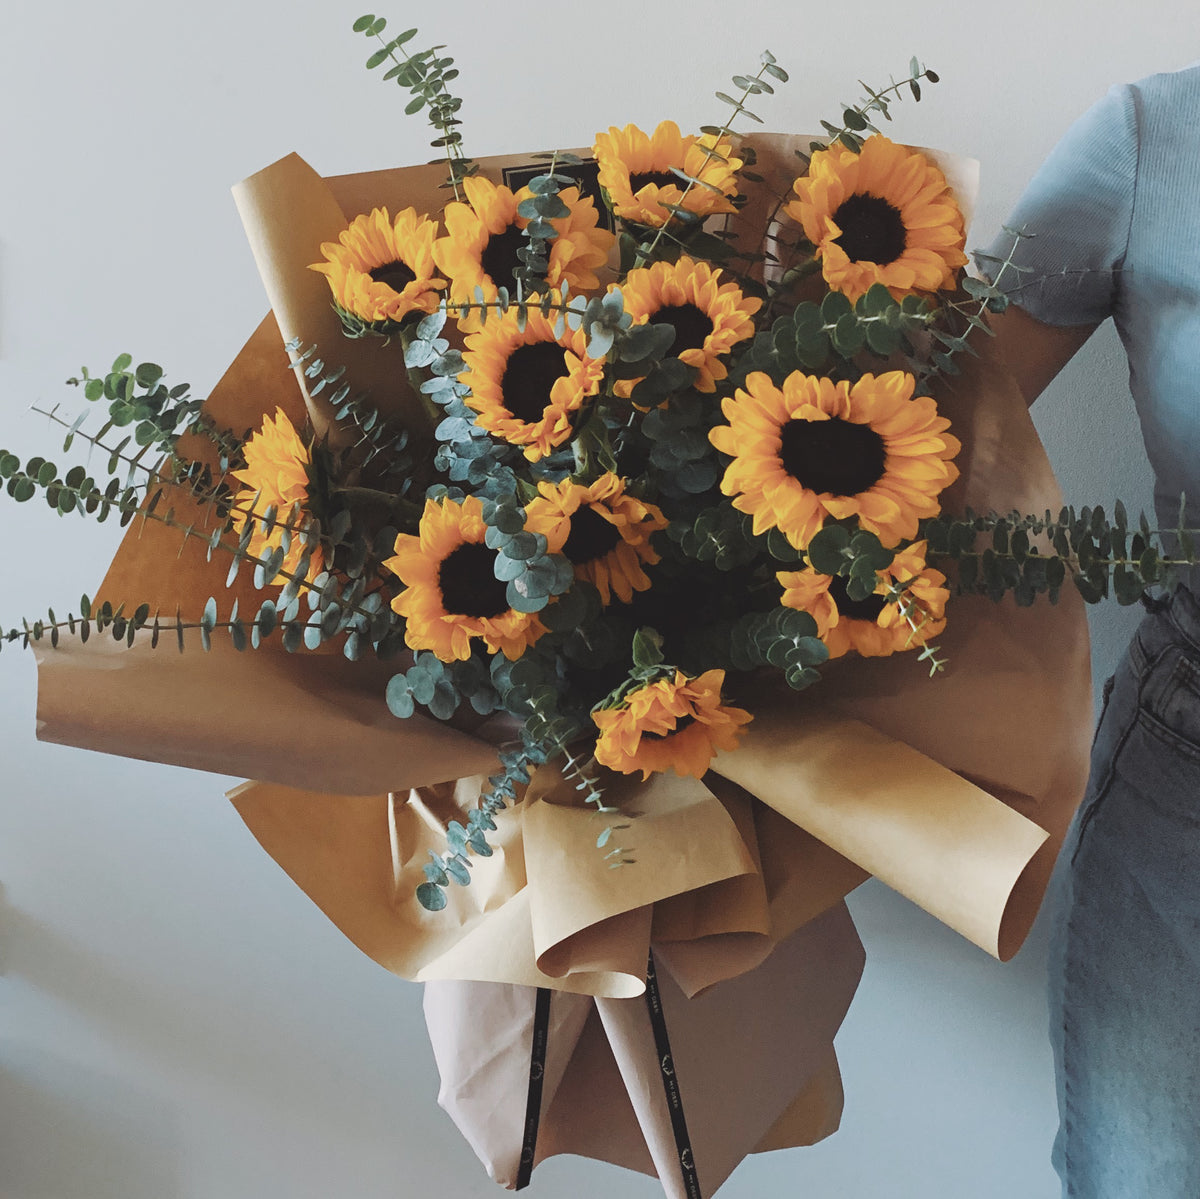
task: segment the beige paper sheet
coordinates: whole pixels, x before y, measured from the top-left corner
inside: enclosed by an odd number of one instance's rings
[[[843,1097],[832,1042],[856,987],[863,964],[862,950],[844,905],[839,904],[786,939],[764,963],[698,998],[688,998],[659,960],[658,977],[671,1050],[701,1188],[710,1197],[747,1153],[814,1143],[837,1129]],[[563,1152],[581,1154],[659,1176],[669,1199],[686,1199],[644,998],[596,999],[557,992],[553,994],[536,1162]],[[510,1187],[515,1183],[521,1148],[533,1021],[532,990],[447,980],[426,986],[426,1020],[443,1083],[438,1101],[451,1114],[497,1182]]]

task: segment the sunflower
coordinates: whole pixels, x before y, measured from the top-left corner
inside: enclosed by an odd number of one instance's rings
[[[954,286],[956,269],[966,264],[964,220],[943,173],[925,156],[877,134],[866,139],[859,154],[837,143],[813,155],[807,175],[794,181],[795,199],[785,209],[799,223],[821,259],[824,278],[830,286],[854,301],[876,283],[885,284],[896,299],[913,292],[932,292]]]
[[[431,313],[437,309],[445,281],[436,277],[433,253],[436,224],[410,207],[400,211],[392,221],[385,207],[357,217],[340,235],[338,243],[323,243],[320,249],[326,260],[310,268],[326,275],[338,311],[385,332],[411,312]]]
[[[677,775],[700,777],[706,772],[717,750],[733,750],[740,736],[740,727],[752,720],[751,714],[740,708],[723,706],[720,698],[725,671],[715,668],[693,679],[677,669],[672,678],[663,678],[628,693],[616,707],[594,711],[591,716],[600,731],[595,750],[596,762],[620,773],[642,772],[643,782],[650,774],[673,769]]]
[[[582,330],[562,329],[562,336],[556,339],[554,323],[537,308],[528,308],[524,330],[515,307],[467,337],[464,357],[468,368],[458,377],[472,391],[463,401],[478,414],[476,423],[497,438],[522,448],[527,460],[538,461],[571,437],[573,415],[582,407],[586,398],[597,393],[602,380],[603,360],[589,358],[585,351],[587,340]]]
[[[514,661],[547,630],[536,615],[513,610],[506,599],[506,584],[494,576],[496,552],[485,545],[486,528],[482,515],[482,500],[467,496],[461,503],[427,500],[417,535],[397,534],[394,555],[383,563],[405,586],[392,601],[393,610],[406,619],[405,641],[412,650],[430,650],[444,663],[471,657],[471,638],[481,639],[492,653],[501,652]],[[547,529],[527,515],[526,529],[547,534]]]
[[[309,577],[321,572],[324,556],[315,538],[305,545],[298,533],[311,514],[309,469],[312,463],[312,454],[283,410],[277,407],[274,420],[268,415],[264,416],[262,427],[247,440],[243,448],[246,466],[230,473],[245,486],[234,498],[231,513],[234,531],[240,534],[248,524],[253,524],[254,530],[246,547],[248,553],[258,558],[282,545],[286,529],[292,541],[281,563],[281,571],[295,573],[303,555],[310,552]],[[270,506],[276,510],[278,523],[266,531],[260,519]],[[273,583],[282,577],[277,575],[268,583]]]
[[[753,317],[762,305],[759,299],[745,296],[733,282],[719,283],[721,271],[683,256],[674,263],[660,262],[630,271],[621,286],[626,310],[638,325],[649,322],[670,324],[675,330],[675,341],[668,352],[696,369],[699,375],[693,385],[699,391],[712,393],[728,373],[722,359],[736,344],[755,335]],[[627,397],[638,380],[621,380],[614,386],[617,394]]]
[[[444,219],[448,235],[434,241],[433,254],[439,268],[451,279],[450,301],[475,301],[475,287],[481,288],[486,301],[495,300],[498,287],[514,288],[513,272],[523,266],[516,252],[530,243],[523,232],[529,222],[516,211],[520,203],[534,194],[526,187],[514,194],[510,189],[474,175],[463,180],[468,202],[452,202],[445,207]],[[600,284],[595,272],[605,264],[616,237],[600,226],[592,198],[583,196],[575,186],[560,191],[559,197],[571,212],[566,217],[550,220],[557,234],[549,243],[547,283],[553,289],[565,280],[574,292],[596,289]],[[479,313],[470,311],[459,323],[468,331],[480,327]]]
[[[779,389],[764,372],[752,372],[733,398],[723,399],[722,410],[728,424],[711,429],[710,442],[732,458],[720,485],[738,510],[751,514],[756,535],[777,526],[795,547],[804,549],[829,515],[838,519],[853,517],[888,545],[916,536],[918,521],[940,511],[936,496],[959,475],[951,460],[961,447],[930,396],[913,397],[914,378],[906,372],[892,371],[877,376],[866,374],[853,384],[792,372]]]
[[[891,565],[881,572],[874,594],[863,600],[851,600],[846,593],[845,580],[839,576],[822,575],[810,569],[794,572],[780,572],[775,576],[784,590],[782,604],[808,612],[817,623],[818,635],[827,646],[831,660],[852,650],[866,657],[881,657],[919,646],[942,632],[946,624],[944,612],[949,596],[944,575],[926,563],[927,542],[918,541],[898,552]],[[917,627],[909,623],[902,601],[887,602],[886,597],[895,583],[904,584],[906,600],[916,608],[912,615]]]
[[[567,479],[557,484],[539,482],[540,496],[526,506],[527,517],[555,530],[550,544],[561,542],[561,551],[573,565],[575,577],[591,582],[599,591],[602,604],[609,605],[612,593],[628,604],[635,591],[645,591],[652,585],[643,568],[660,560],[650,543],[651,534],[666,527],[669,521],[656,506],[637,499],[625,491],[626,480],[608,472],[588,487]]]
[[[658,227],[666,223],[672,215],[663,205],[681,206],[702,218],[713,214],[737,211],[729,197],[737,195],[736,173],[743,161],[732,157],[733,147],[729,141],[718,141],[714,135],[682,136],[676,123],[668,120],[660,122],[651,136],[631,124],[595,135],[594,153],[599,165],[599,182],[616,217],[644,226]],[[672,172],[673,167],[702,182],[686,191],[688,184]]]

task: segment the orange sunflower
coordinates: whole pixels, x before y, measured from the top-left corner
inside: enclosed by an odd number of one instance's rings
[[[717,751],[736,749],[742,727],[752,719],[750,712],[720,703],[725,671],[713,669],[693,679],[677,669],[672,677],[650,683],[627,694],[618,706],[594,711],[591,716],[600,731],[594,755],[599,764],[622,773],[642,772],[643,782],[651,774],[673,769],[678,776],[702,777]]]
[[[672,217],[663,204],[681,206],[700,217],[737,211],[730,198],[737,194],[736,172],[742,167],[742,160],[732,157],[732,142],[718,141],[714,135],[683,136],[674,121],[661,121],[651,136],[631,124],[595,135],[594,153],[599,165],[599,182],[616,217],[644,226],[659,227]],[[677,168],[706,185],[690,187],[671,170]]]
[[[339,241],[320,245],[326,261],[310,267],[326,275],[337,308],[365,323],[383,327],[399,322],[412,311],[430,313],[437,309],[445,281],[435,275],[433,247],[437,229],[435,222],[410,207],[398,212],[393,222],[385,207],[359,216],[339,236]]]
[[[501,652],[514,661],[546,631],[537,615],[512,610],[506,598],[506,584],[494,576],[495,551],[486,546],[481,500],[469,496],[461,502],[427,500],[417,535],[399,534],[395,542],[395,556],[383,562],[405,585],[392,601],[392,609],[406,619],[405,641],[412,650],[430,650],[442,661],[466,660],[471,655],[471,638],[481,639],[492,653]],[[547,533],[537,520],[527,517],[526,527],[529,531]]]
[[[478,175],[462,180],[468,203],[450,202],[443,213],[447,235],[434,241],[433,254],[439,268],[451,279],[450,301],[474,301],[476,286],[482,289],[486,301],[495,300],[499,285],[514,290],[513,272],[522,266],[516,252],[529,244],[523,232],[529,222],[516,212],[520,203],[534,194],[526,187],[514,194],[509,188],[489,182]],[[547,286],[557,289],[565,280],[574,292],[591,290],[600,286],[596,273],[606,262],[616,237],[598,224],[599,217],[591,197],[581,197],[578,187],[567,187],[558,196],[570,210],[569,216],[549,221],[557,235],[549,244]],[[478,312],[469,312],[459,323],[468,332],[481,326]]]
[[[699,371],[693,386],[701,392],[715,392],[716,382],[727,377],[727,369],[722,359],[738,343],[755,335],[753,317],[763,303],[759,299],[745,296],[733,282],[720,283],[721,270],[683,256],[674,263],[660,262],[630,271],[621,286],[626,312],[632,316],[635,324],[666,323],[674,327],[676,338],[668,352]],[[627,397],[638,380],[619,380],[615,386],[616,394]]]
[[[926,564],[927,542],[918,540],[898,553],[890,566],[882,571],[874,594],[863,600],[851,600],[846,594],[844,578],[816,573],[811,569],[775,575],[784,590],[782,604],[808,612],[817,623],[818,635],[827,646],[831,660],[852,650],[866,657],[880,657],[920,646],[945,629],[945,606],[949,598],[945,575]],[[894,583],[904,584],[908,601],[915,605],[916,630],[904,614],[901,602],[885,600]]]
[[[572,433],[572,417],[590,396],[597,394],[602,380],[603,361],[586,356],[587,339],[582,330],[563,328],[561,337],[556,337],[554,323],[537,309],[530,307],[523,330],[515,307],[467,337],[464,356],[467,367],[458,380],[471,389],[463,401],[478,414],[476,423],[496,437],[521,448],[529,461],[537,461],[568,440]]]
[[[914,378],[906,372],[892,371],[877,376],[866,374],[853,384],[792,372],[779,389],[764,372],[752,372],[734,397],[722,400],[722,411],[728,423],[709,432],[712,444],[732,458],[720,485],[738,510],[752,515],[756,535],[777,526],[797,549],[804,549],[827,518],[857,517],[861,527],[877,534],[887,546],[916,536],[918,520],[938,513],[937,495],[959,475],[951,460],[961,447],[930,396],[913,397]]]
[[[800,223],[821,260],[823,276],[830,286],[854,301],[876,283],[884,283],[896,299],[913,292],[931,292],[953,287],[957,269],[966,263],[964,219],[943,174],[926,156],[877,134],[866,139],[859,154],[837,143],[813,155],[807,175],[794,181],[797,198],[785,210]]]
[[[666,527],[669,521],[656,506],[637,499],[625,491],[626,480],[608,472],[588,487],[567,479],[557,485],[546,482],[538,483],[540,495],[526,506],[527,519],[536,519],[541,527],[554,528],[554,535],[547,534],[552,544],[561,543],[561,551],[573,565],[575,577],[591,582],[599,591],[602,604],[608,605],[614,592],[621,601],[629,603],[634,591],[646,591],[652,584],[642,567],[659,562],[659,556],[649,543],[653,533]]]
[[[319,574],[323,565],[323,554],[315,538],[306,546],[298,534],[310,514],[310,470],[312,454],[281,407],[276,409],[275,419],[265,415],[261,429],[247,440],[243,448],[246,466],[230,473],[245,486],[234,498],[231,513],[234,531],[240,534],[250,522],[255,527],[246,548],[251,555],[260,557],[282,545],[286,528],[292,540],[281,564],[281,570],[294,574],[305,552],[311,551],[309,577]],[[275,507],[278,523],[266,531],[260,519],[269,507]],[[269,583],[282,579],[278,574]]]

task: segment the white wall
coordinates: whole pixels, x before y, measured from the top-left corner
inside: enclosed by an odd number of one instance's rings
[[[33,739],[34,671],[30,657],[8,647],[0,661],[0,1196],[4,1199],[382,1199],[435,1191],[454,1198],[494,1193],[465,1144],[434,1104],[436,1081],[419,1014],[419,993],[355,952],[258,848],[221,795],[228,780],[41,745]],[[228,194],[230,184],[294,148],[327,174],[425,159],[424,126],[402,116],[398,95],[361,69],[366,44],[348,30],[362,3],[211,0],[194,6],[131,0],[51,5],[5,4],[0,26],[0,444],[26,456],[57,441],[28,405],[75,402],[61,381],[126,349],[207,390],[263,313],[266,304]],[[686,128],[722,115],[710,93],[770,46],[794,80],[764,107],[769,127],[809,129],[868,83],[902,71],[915,52],[944,76],[925,102],[898,110],[897,136],[980,157],[985,177],[975,243],[986,241],[1063,127],[1109,84],[1194,59],[1194,5],[1182,0],[967,3],[628,0],[538,7],[462,1],[384,14],[450,44],[460,64],[469,149],[482,154],[585,142],[598,127],[672,116]],[[1014,963],[1001,967],[880,887],[866,886],[854,901],[871,962],[840,1042],[848,1094],[843,1131],[820,1147],[747,1161],[722,1194],[899,1199],[1046,1199],[1057,1191],[1046,1160],[1054,1124],[1051,1070],[1043,1033],[1042,930]],[[1148,493],[1117,352],[1103,336],[1043,406],[1040,418],[1069,493],[1085,502],[1119,492],[1137,506]],[[118,533],[1,499],[0,623],[68,606],[99,579]],[[657,1184],[590,1163],[559,1159],[538,1171],[533,1196],[653,1196]],[[1099,621],[1098,670],[1105,671],[1129,622],[1123,612]],[[522,54],[539,83],[519,83]],[[1115,457],[1120,466],[1099,476],[1094,464]]]

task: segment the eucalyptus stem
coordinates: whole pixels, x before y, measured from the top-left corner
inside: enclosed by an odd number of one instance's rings
[[[733,107],[733,115],[722,124],[716,134],[711,135],[713,144],[705,148],[705,155],[699,173],[718,155],[716,147],[720,144],[722,139],[732,134],[732,121],[737,114],[746,110],[744,101],[761,89],[747,84]],[[634,265],[640,267],[649,261],[671,222],[678,215],[671,211],[648,245],[644,243],[639,245]],[[764,75],[775,62],[771,59],[762,63],[757,73],[752,78],[754,84],[762,84]],[[681,195],[679,207],[699,181],[695,177],[687,179]]]
[[[403,515],[414,525],[418,522],[424,506],[405,497],[376,488],[359,485],[333,486],[329,490],[330,496],[335,496],[350,502],[360,500],[386,507],[388,511]]]
[[[604,858],[611,868],[634,864],[631,848],[612,843],[614,834],[629,829],[631,825],[630,819],[611,819],[621,816],[620,808],[605,803],[601,783],[587,768],[588,762],[574,756],[565,745],[558,745],[553,748],[563,754],[564,762],[561,772],[564,779],[573,785],[576,791],[585,792],[584,801],[594,807],[593,816],[605,818],[604,827],[596,839],[596,848],[606,850]]]
[[[423,412],[430,424],[430,429],[435,429],[444,416],[442,409],[423,387],[426,380],[421,374],[419,368],[408,365],[408,350],[416,339],[413,330],[401,327],[399,336],[405,361],[405,371],[411,388],[421,406]]]
[[[459,188],[459,183],[462,177],[461,166],[469,161],[463,153],[461,147],[461,136],[453,130],[451,117],[445,115],[443,107],[439,105],[434,108],[430,119],[440,134],[449,171],[449,180],[454,191],[455,199],[461,201],[462,197]],[[397,66],[402,65],[395,55],[393,47],[398,47],[404,56],[405,65],[416,66],[419,75],[424,66],[407,53],[402,43],[389,43],[384,40],[380,31],[374,35],[386,49],[388,55]],[[448,102],[455,98],[447,91],[440,76],[434,93],[444,96]]]
[[[152,636],[152,648],[156,648],[164,628],[174,632],[181,638],[183,633],[197,631],[209,633],[224,631],[234,635],[239,631],[245,632],[246,623],[235,618],[215,622],[183,620],[179,618],[164,620],[159,612],[142,616],[140,612],[128,617],[124,615],[124,604],[106,616],[98,612],[88,616],[69,614],[66,619],[53,618],[47,621],[22,622],[22,627],[0,630],[0,642],[11,643],[21,639],[23,649],[49,636],[53,648],[57,646],[63,631],[77,636],[84,625],[95,625],[99,633],[111,627],[115,640],[124,640],[132,645],[132,635],[149,628]],[[277,627],[283,630],[293,627],[303,629],[308,622],[297,620],[279,620]]]
[[[917,641],[918,636],[930,619],[930,612],[907,590],[907,584],[897,584],[899,593],[895,602],[910,631],[908,646],[918,643],[922,647],[917,660],[930,662],[930,678],[945,669],[946,660],[938,656],[940,651],[939,646],[926,640]]]
[[[156,510],[154,497],[145,504],[127,488],[117,494],[109,495],[87,479],[78,484],[72,484],[60,478],[44,483],[36,476],[21,470],[13,470],[6,475],[10,484],[27,486],[30,490],[55,488],[59,493],[69,493],[74,496],[76,506],[86,509],[89,503],[104,511],[115,510],[123,517],[123,525],[136,518],[154,521],[179,533],[183,539],[203,541],[209,551],[222,550],[241,563],[270,574],[270,580],[285,579],[284,592],[291,586],[297,595],[301,591],[319,594],[325,590],[307,576],[287,569],[269,557],[261,557],[251,553],[241,544],[233,544],[225,540],[221,528],[206,532],[193,525],[186,525],[175,519],[172,508],[164,514]],[[375,612],[356,603],[339,602],[342,609],[369,620],[375,616]],[[253,513],[249,513],[249,520],[266,519]],[[285,531],[292,532],[290,526],[282,525]]]
[[[869,94],[865,103],[845,108],[843,112],[843,124],[840,128],[822,120],[822,126],[830,135],[827,146],[839,141],[850,149],[856,151],[861,148],[861,140],[857,135],[867,129],[874,129],[867,117],[867,113],[878,112],[890,121],[887,96],[894,93],[896,99],[901,99],[901,90],[907,87],[916,101],[920,99],[919,81],[923,79],[935,84],[940,81],[936,73],[921,66],[914,57],[911,63],[909,77],[898,82],[894,81],[886,88],[876,91],[860,80],[860,86]],[[817,150],[826,148],[815,142],[812,147]]]
[[[131,468],[126,477],[126,489],[149,492],[150,488],[161,483],[157,476],[158,464],[148,465],[142,461],[142,454],[131,456],[118,449],[106,446],[100,439],[100,435],[89,433],[76,426],[72,430],[72,437],[80,437],[90,446],[107,454],[109,463],[108,470],[110,477],[114,477],[114,463],[123,462]],[[222,472],[210,488],[204,489],[198,480],[190,481],[186,468],[182,474],[172,475],[170,481],[176,485],[186,488],[192,496],[207,507],[214,506],[220,498],[220,490],[227,476]],[[30,410],[65,428],[72,428],[55,410],[47,411],[34,405]],[[187,468],[198,465],[194,460],[184,458],[177,454],[171,454],[164,459]],[[143,472],[147,477],[140,482],[132,482],[132,475],[135,470]]]

